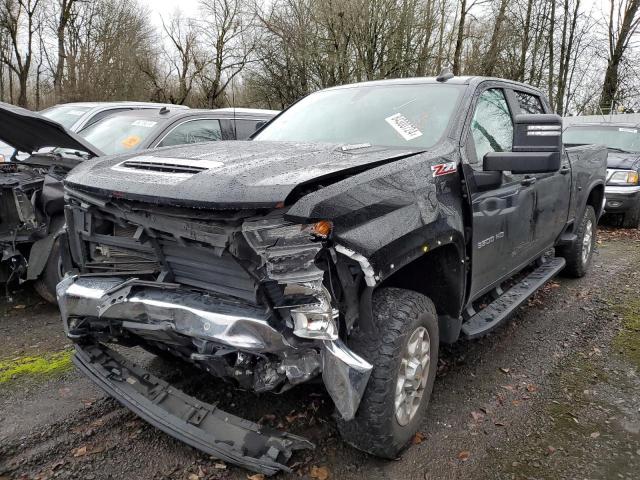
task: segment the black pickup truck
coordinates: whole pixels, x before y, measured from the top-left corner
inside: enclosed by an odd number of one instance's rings
[[[393,459],[419,428],[433,387],[440,343],[481,336],[499,325],[538,288],[560,271],[577,278],[585,274],[592,258],[597,220],[603,209],[607,150],[596,146],[563,148],[560,117],[553,115],[542,92],[526,85],[493,78],[457,78],[449,74],[431,78],[378,81],[326,89],[308,96],[271,121],[251,141],[210,143],[86,161],[65,179],[68,250],[64,256],[69,274],[56,289],[66,334],[77,344],[76,365],[103,389],[151,423],[191,445],[220,458],[269,475],[285,468],[293,450],[311,446],[304,438],[267,429],[183,393],[105,346],[111,342],[189,361],[206,372],[256,392],[281,392],[319,376],[336,406],[339,430],[346,442],[375,455]]]

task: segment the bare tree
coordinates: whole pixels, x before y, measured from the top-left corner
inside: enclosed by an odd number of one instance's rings
[[[253,16],[248,10],[244,0],[201,0],[202,20],[200,31],[206,43],[205,49],[212,52],[205,65],[200,66],[199,81],[204,103],[207,107],[212,108],[223,104],[227,87],[245,68],[255,47],[251,33],[253,22]]]
[[[74,10],[77,0],[58,0],[58,19],[56,27],[57,51],[57,61],[53,78],[53,82],[56,101],[60,101],[62,97],[62,84],[64,73],[66,54],[66,50],[65,35]]]
[[[619,69],[633,36],[637,32],[640,21],[638,14],[640,6],[640,0],[612,0],[610,8],[608,26],[608,48],[609,56],[599,103],[602,111],[608,112],[616,105],[618,90],[620,86],[619,77]]]
[[[28,106],[28,82],[33,56],[34,36],[38,29],[36,13],[39,7],[40,0],[3,0],[0,9],[0,28],[9,38],[10,52],[3,52],[2,62],[17,75],[19,85],[18,104],[24,107]],[[24,39],[20,37],[23,31],[27,35]]]

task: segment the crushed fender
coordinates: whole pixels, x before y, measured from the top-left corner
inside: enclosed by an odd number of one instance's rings
[[[294,450],[314,448],[313,444],[303,438],[264,427],[225,412],[213,405],[202,402],[186,394],[128,361],[118,354],[101,344],[76,345],[76,354],[73,360],[77,367],[108,394],[152,425],[199,450],[225,461],[267,475],[272,475],[280,471],[291,471],[286,465]]]

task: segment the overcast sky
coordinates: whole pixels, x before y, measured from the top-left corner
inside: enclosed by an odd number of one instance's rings
[[[140,4],[147,6],[152,13],[152,19],[155,23],[160,24],[160,16],[167,18],[177,9],[181,10],[186,17],[195,17],[197,13],[199,4],[198,0],[182,0],[178,1],[174,0],[139,0]]]

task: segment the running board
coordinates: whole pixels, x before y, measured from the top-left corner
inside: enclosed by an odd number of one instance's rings
[[[486,307],[466,319],[462,326],[462,332],[466,337],[471,339],[484,335],[495,328],[542,286],[564,268],[566,261],[561,257],[555,257],[545,261],[545,262],[521,281],[500,295]]]
[[[269,476],[281,471],[291,471],[286,465],[294,450],[314,448],[313,444],[301,437],[270,429],[220,410],[214,405],[202,402],[186,394],[128,361],[118,354],[101,344],[77,345],[73,361],[79,369],[108,394],[155,427],[193,447],[217,458]]]

